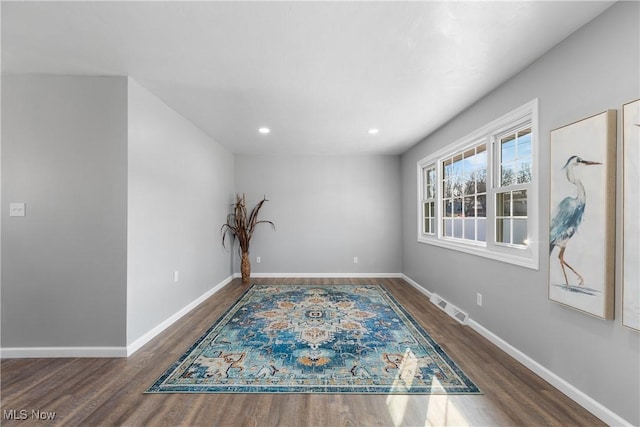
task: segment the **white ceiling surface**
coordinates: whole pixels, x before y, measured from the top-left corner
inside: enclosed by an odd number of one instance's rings
[[[2,2],[2,73],[47,73],[81,75],[129,75],[234,153],[349,154],[399,154],[452,118],[610,6],[611,2],[542,1],[476,2],[85,2]],[[256,130],[263,125],[272,128],[271,134],[261,135]],[[369,128],[379,128],[377,136],[366,133]]]

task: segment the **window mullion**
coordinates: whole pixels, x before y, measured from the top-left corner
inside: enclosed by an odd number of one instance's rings
[[[440,158],[435,164],[436,170],[436,175],[435,177],[437,186],[436,189],[435,215],[436,229],[436,235],[438,239],[442,239],[443,235],[442,231],[443,229],[443,216],[441,207],[443,202],[443,193],[444,191],[442,183],[442,172],[443,162]]]
[[[487,232],[486,239],[486,244],[488,248],[495,248],[496,234],[496,184],[498,181],[498,173],[497,169],[494,165],[499,164],[496,160],[497,151],[495,138],[490,134],[486,136],[487,146],[487,181],[487,213],[486,228]]]

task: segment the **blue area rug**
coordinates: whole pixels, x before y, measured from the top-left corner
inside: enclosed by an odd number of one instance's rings
[[[297,393],[478,394],[480,390],[386,290],[378,285],[282,285],[254,285],[148,389],[147,393]]]

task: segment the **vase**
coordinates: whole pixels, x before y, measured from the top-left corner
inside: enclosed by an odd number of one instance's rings
[[[241,257],[241,271],[242,283],[245,284],[249,284],[250,280],[251,266],[248,252],[242,252]]]

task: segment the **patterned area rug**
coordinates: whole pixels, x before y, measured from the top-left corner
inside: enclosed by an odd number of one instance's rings
[[[150,387],[147,393],[317,393],[453,394],[480,393],[479,389],[386,290],[378,285],[357,286],[353,285],[254,285]]]

